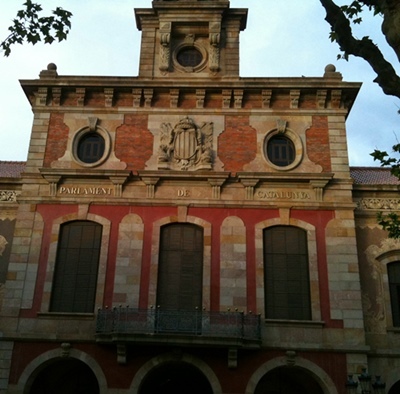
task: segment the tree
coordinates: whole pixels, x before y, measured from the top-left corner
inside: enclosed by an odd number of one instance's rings
[[[362,58],[368,62],[377,75],[375,82],[377,82],[385,94],[395,96],[400,98],[400,79],[391,63],[387,61],[378,46],[367,36],[357,39],[354,35],[352,29],[352,24],[358,24],[362,22],[362,12],[367,9],[377,15],[382,16],[382,33],[385,37],[388,44],[393,50],[400,62],[400,4],[399,0],[360,0],[354,1],[349,5],[339,6],[332,0],[319,0],[326,11],[326,21],[331,25],[331,40],[338,43],[345,59],[352,55]]]
[[[400,78],[392,64],[386,60],[378,46],[367,36],[358,39],[353,35],[352,24],[358,24],[362,22],[362,13],[366,8],[373,13],[382,17],[382,33],[385,37],[388,44],[393,50],[400,62],[400,0],[357,0],[348,5],[339,6],[332,0],[319,0],[326,11],[326,21],[331,25],[331,40],[337,42],[343,54],[338,56],[347,60],[352,55],[363,59],[368,62],[377,75],[374,81],[379,84],[385,94],[400,98]],[[390,238],[400,238],[400,215],[392,212],[386,215],[378,213],[378,223],[387,231]],[[376,160],[380,162],[381,166],[390,166],[392,174],[400,179],[400,158],[390,156],[386,151],[375,150],[371,155]],[[392,148],[394,154],[400,154],[400,144],[396,143]]]
[[[11,32],[6,39],[0,43],[0,49],[4,52],[4,56],[9,56],[11,52],[11,47],[15,44],[21,44],[25,41],[34,45],[39,42],[51,44],[56,40],[59,42],[66,39],[71,27],[71,21],[72,13],[59,7],[52,11],[51,15],[47,16],[40,16],[39,14],[43,9],[41,5],[30,0],[25,0],[27,1],[23,4],[24,8],[18,11],[16,17],[12,20],[13,24],[7,29]]]

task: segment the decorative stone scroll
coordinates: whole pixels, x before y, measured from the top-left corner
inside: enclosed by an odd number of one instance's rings
[[[215,22],[210,22],[209,28],[210,30],[209,38],[210,42],[209,61],[209,68],[212,73],[217,73],[220,68],[220,41],[221,23]]]
[[[17,194],[15,191],[1,190],[0,191],[0,202],[16,202],[17,200]]]
[[[160,63],[159,67],[160,71],[164,74],[168,72],[170,64],[170,42],[172,25],[169,21],[164,23],[161,23],[160,28]]]
[[[193,171],[200,170],[212,170],[213,155],[212,151],[213,147],[213,123],[209,122],[199,126],[189,117],[185,117],[173,127],[170,123],[161,123],[161,129],[160,142],[158,158],[158,169],[163,169],[180,170],[184,171],[189,170]]]
[[[84,88],[76,88],[77,106],[79,106],[83,107],[84,105],[85,97],[86,93],[86,89]]]
[[[36,105],[41,106],[45,106],[47,103],[48,92],[48,88],[44,87],[40,87],[36,96]]]
[[[271,89],[265,89],[267,90],[262,90],[262,102],[263,108],[270,108],[271,105],[272,91]]]
[[[300,95],[301,91],[297,89],[295,90],[291,90],[290,93],[290,108],[292,109],[296,109],[299,107]]]
[[[317,106],[319,109],[323,109],[326,108],[327,92],[327,90],[325,89],[323,90],[318,90],[317,93]]]
[[[61,102],[61,98],[62,90],[60,87],[56,87],[52,88],[52,94],[53,104],[56,106],[60,106]]]
[[[114,89],[112,88],[106,88],[104,89],[105,99],[105,106],[108,107],[112,107],[113,103],[114,93]]]

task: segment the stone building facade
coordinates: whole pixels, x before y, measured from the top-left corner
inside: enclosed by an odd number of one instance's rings
[[[239,73],[239,34],[246,28],[247,10],[231,8],[228,0],[154,0],[150,9],[135,9],[137,28],[142,31],[139,77],[59,76],[53,63],[40,73],[39,79],[20,81],[35,114],[27,163],[0,163],[0,277],[1,281],[0,342],[0,393],[212,393],[216,394],[305,393],[344,394],[347,375],[360,373],[364,367],[383,376],[390,394],[399,392],[400,360],[399,334],[400,244],[387,238],[375,221],[379,210],[398,210],[398,182],[385,170],[349,167],[345,123],[361,84],[345,81],[333,66],[328,65],[320,78],[240,78]]]

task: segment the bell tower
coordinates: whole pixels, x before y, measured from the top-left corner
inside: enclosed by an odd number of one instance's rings
[[[139,73],[139,78],[170,78],[185,79],[220,78],[224,77],[233,78],[239,78],[239,33],[246,28],[247,16],[247,9],[231,9],[229,0],[153,0],[151,9],[135,9],[137,27],[142,33],[141,49]]]

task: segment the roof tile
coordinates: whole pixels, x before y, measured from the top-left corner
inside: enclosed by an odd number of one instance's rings
[[[19,178],[24,170],[25,168],[26,162],[16,161],[0,161],[0,177]]]

